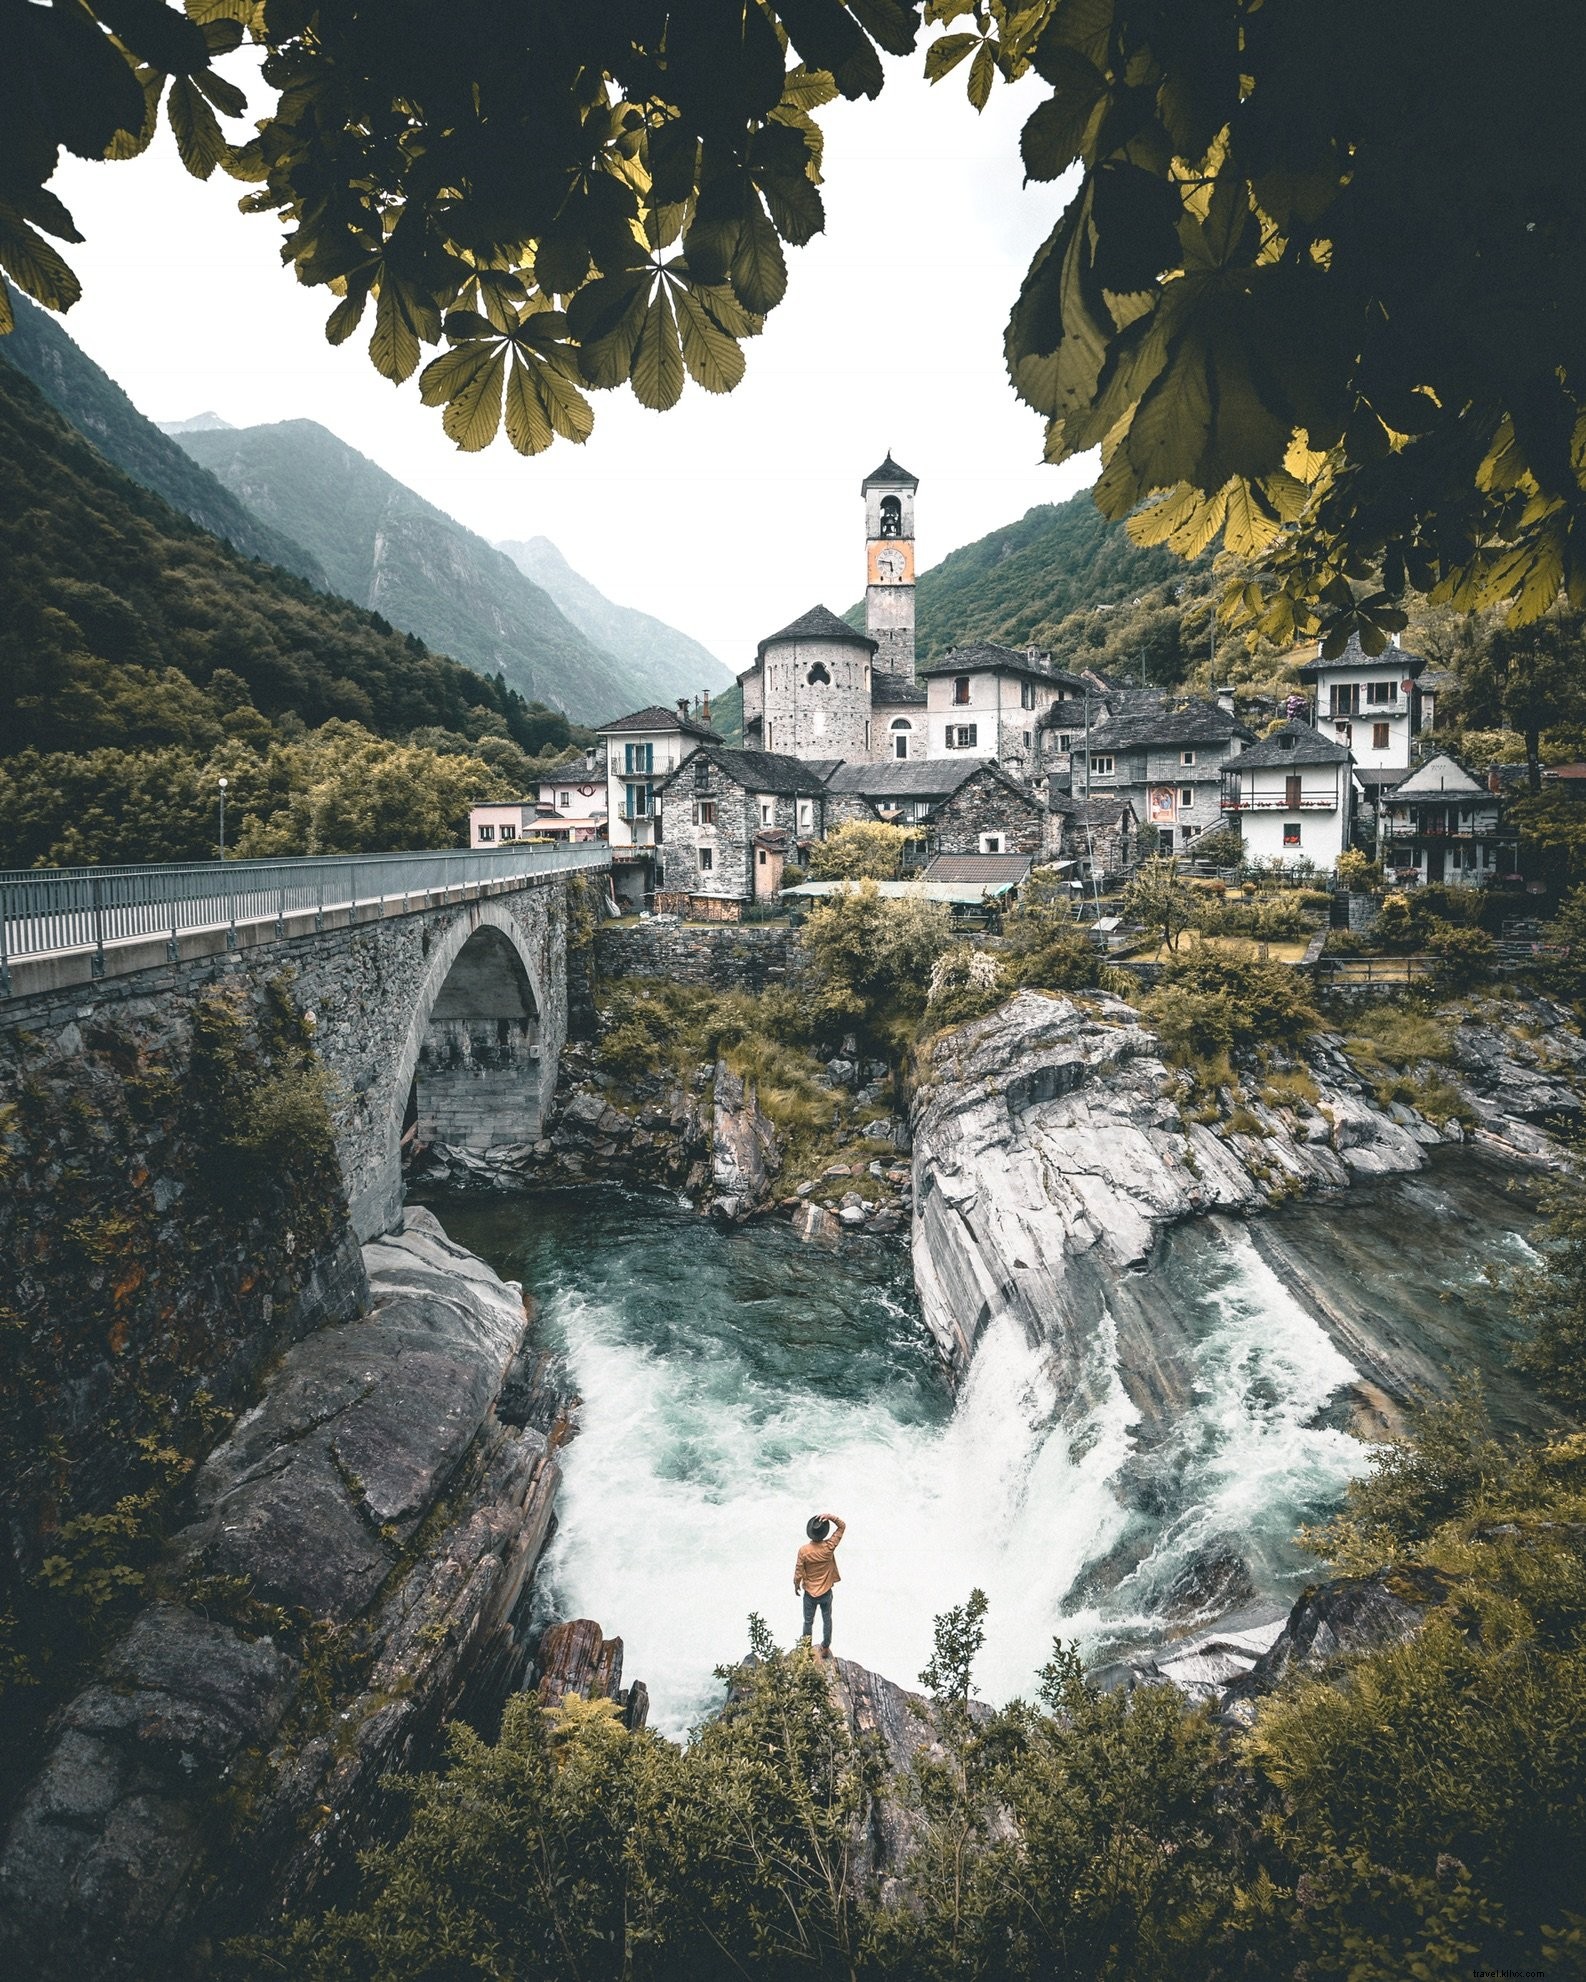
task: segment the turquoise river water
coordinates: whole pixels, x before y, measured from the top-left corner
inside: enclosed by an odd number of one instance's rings
[[[1307,1574],[1293,1531],[1333,1507],[1366,1453],[1326,1407],[1358,1373],[1296,1284],[1359,1318],[1413,1371],[1486,1368],[1503,1417],[1528,1417],[1528,1399],[1507,1372],[1508,1322],[1490,1270],[1529,1257],[1530,1202],[1458,1157],[1428,1174],[1347,1201],[1295,1207],[1269,1220],[1281,1258],[1236,1220],[1207,1221],[1173,1234],[1154,1273],[1192,1340],[1184,1406],[1165,1423],[1145,1428],[1109,1362],[1109,1319],[1099,1317],[1090,1405],[1075,1424],[1036,1351],[1012,1325],[993,1325],[956,1400],[940,1377],[915,1306],[905,1246],[858,1240],[836,1255],[800,1245],[780,1223],[721,1233],[663,1196],[602,1189],[436,1203],[447,1230],[536,1298],[542,1338],[565,1354],[582,1401],[580,1434],[566,1451],[560,1522],[539,1585],[554,1614],[591,1616],[625,1639],[627,1671],[650,1685],[655,1725],[682,1734],[720,1701],[714,1669],[743,1653],[748,1613],[761,1612],[784,1643],[799,1629],[791,1567],[807,1515],[832,1508],[847,1520],[835,1638],[842,1652],[908,1685],[929,1657],[933,1617],[982,1586],[991,1603],[979,1681],[988,1698],[1028,1691],[1058,1632],[1097,1657],[1220,1617],[1274,1615]],[[1218,1588],[1215,1563],[1230,1550],[1244,1563],[1242,1586]]]

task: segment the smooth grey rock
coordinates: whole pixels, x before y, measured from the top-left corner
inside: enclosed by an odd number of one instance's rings
[[[843,1225],[852,1229],[863,1227],[867,1221],[867,1214],[862,1203],[845,1204],[838,1213],[838,1218]]]
[[[712,1176],[719,1196],[736,1200],[733,1216],[747,1215],[765,1202],[781,1160],[774,1127],[758,1106],[752,1082],[746,1086],[722,1061],[715,1070],[712,1142]]]

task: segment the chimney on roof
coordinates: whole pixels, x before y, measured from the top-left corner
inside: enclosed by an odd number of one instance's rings
[[[1217,708],[1230,717],[1234,717],[1236,713],[1235,702],[1235,692],[1233,684],[1225,683],[1215,688],[1214,692]]]
[[[678,699],[676,704],[680,719],[686,722],[690,719],[690,704],[687,696]]]
[[[712,726],[712,719],[710,694],[708,690],[703,692],[702,702],[702,717],[704,726],[708,728]]]

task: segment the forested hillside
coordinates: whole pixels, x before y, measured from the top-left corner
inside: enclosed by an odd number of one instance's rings
[[[499,673],[518,691],[590,724],[608,720],[656,699],[641,670],[605,651],[568,619],[552,598],[509,558],[312,420],[295,420],[251,428],[193,431],[181,435],[181,445],[251,509],[277,527],[294,530],[323,565],[334,589],[482,673]]]
[[[12,291],[15,328],[0,343],[0,363],[10,362],[33,382],[54,407],[124,473],[245,556],[280,565],[323,587],[327,581],[319,562],[292,537],[263,521],[162,429],[139,412],[121,389],[47,313]]]
[[[12,367],[0,367],[0,863],[213,857],[215,777],[232,778],[233,845],[241,850],[306,852],[456,844],[471,796],[516,793],[533,775],[533,755],[564,750],[572,734],[566,719],[433,652],[377,615],[324,595],[290,574],[247,561],[117,471]]]

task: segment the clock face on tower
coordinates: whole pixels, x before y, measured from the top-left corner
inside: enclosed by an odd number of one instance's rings
[[[868,546],[868,583],[875,585],[912,583],[914,578],[914,561],[912,540],[872,540]]]

